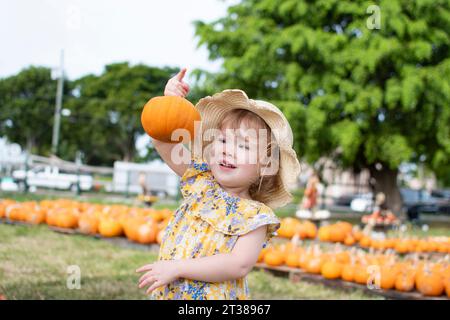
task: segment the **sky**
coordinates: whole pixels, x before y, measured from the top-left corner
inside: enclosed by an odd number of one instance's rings
[[[219,0],[45,0],[0,0],[0,38],[2,43],[0,51],[0,78],[15,74],[25,67],[36,65],[58,68],[61,50],[64,49],[64,69],[69,79],[75,79],[89,73],[100,74],[105,65],[113,62],[128,61],[133,64],[142,63],[153,66],[171,66],[178,67],[185,66],[190,70],[198,68],[216,72],[220,67],[220,61],[209,62],[206,47],[197,48],[198,39],[194,37],[193,20],[209,22],[225,15],[227,7],[234,2]]]

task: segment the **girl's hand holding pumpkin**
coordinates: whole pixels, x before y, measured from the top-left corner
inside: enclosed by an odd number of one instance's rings
[[[187,68],[182,68],[179,73],[170,79],[167,83],[164,91],[164,95],[167,96],[179,96],[184,97],[188,94],[189,90],[189,85],[183,81],[183,79],[186,73]]]
[[[157,288],[168,284],[174,281],[178,278],[180,267],[176,260],[161,260],[154,263],[146,265],[136,270],[136,272],[146,272],[139,280],[139,288],[142,288],[146,286],[151,286],[146,290],[147,295]]]

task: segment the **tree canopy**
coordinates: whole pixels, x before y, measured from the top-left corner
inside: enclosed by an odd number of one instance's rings
[[[222,71],[210,78],[218,90],[237,87],[246,91],[250,97],[266,99],[276,103],[288,117],[295,134],[295,148],[299,156],[312,163],[324,156],[330,157],[342,167],[357,170],[369,168],[378,181],[378,190],[388,192],[388,202],[398,205],[399,194],[394,185],[398,167],[403,162],[425,163],[439,175],[448,172],[450,156],[450,45],[450,2],[441,0],[410,1],[406,0],[373,1],[325,0],[310,1],[296,0],[244,0],[229,8],[226,16],[210,23],[196,21],[196,34],[199,39],[199,45],[208,47],[210,59],[223,59]],[[367,13],[367,8],[376,3],[381,15],[380,29],[370,28],[374,13]]]

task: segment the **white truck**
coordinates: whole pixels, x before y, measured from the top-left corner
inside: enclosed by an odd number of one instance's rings
[[[114,164],[114,171],[112,184],[106,187],[106,191],[117,192],[127,192],[131,194],[139,194],[143,192],[143,189],[141,183],[145,184],[145,186],[151,194],[161,197],[165,197],[169,196],[174,197],[177,195],[179,182],[179,177],[163,162],[159,160],[155,160],[149,163],[136,163],[116,161]]]
[[[48,166],[39,166],[25,172],[25,170],[19,170],[13,171],[12,176],[15,182],[22,188],[25,186],[25,182],[31,188],[50,188],[55,189],[76,191],[78,183],[81,191],[90,191],[93,185],[93,180],[92,176],[83,174],[64,173],[59,171],[60,168]]]

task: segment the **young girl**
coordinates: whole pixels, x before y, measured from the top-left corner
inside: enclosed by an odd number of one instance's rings
[[[158,261],[140,268],[136,272],[146,272],[139,280],[139,288],[148,287],[147,293],[152,293],[152,299],[249,299],[249,293],[246,277],[256,262],[261,248],[265,246],[278,228],[279,221],[271,209],[285,205],[293,199],[287,189],[295,183],[299,172],[299,164],[292,146],[293,140],[292,131],[286,119],[279,109],[267,102],[249,99],[242,90],[226,90],[213,96],[201,99],[196,106],[202,117],[202,152],[194,152],[197,146],[191,146],[192,155],[190,164],[179,164],[171,159],[172,149],[177,145],[153,140],[153,144],[162,158],[181,178],[180,186],[184,200],[171,219],[164,233]],[[190,89],[183,80],[186,68],[167,82],[165,95],[185,96]],[[212,129],[218,129],[210,141],[203,141]]]

